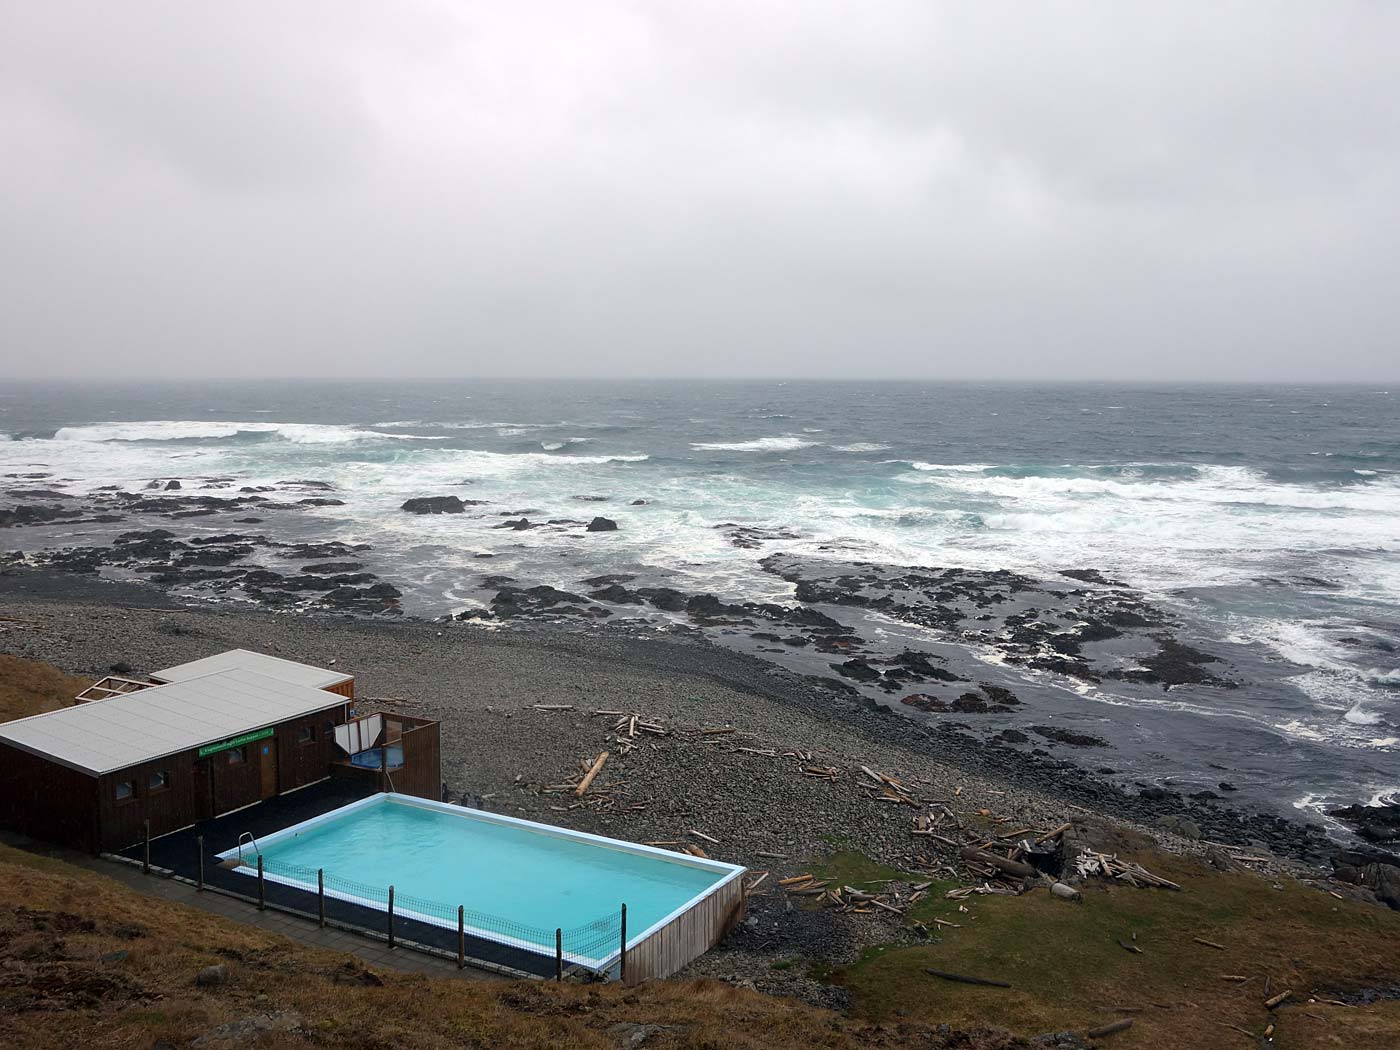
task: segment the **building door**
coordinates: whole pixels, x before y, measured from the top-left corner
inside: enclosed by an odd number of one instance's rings
[[[193,763],[191,769],[192,791],[195,800],[197,820],[204,820],[216,815],[216,808],[213,770],[211,761],[206,758]]]
[[[261,775],[261,788],[260,799],[266,799],[277,795],[278,782],[277,739],[273,737],[262,741],[259,745],[260,751]]]

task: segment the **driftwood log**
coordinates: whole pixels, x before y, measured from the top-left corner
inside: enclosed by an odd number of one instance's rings
[[[961,850],[961,855],[964,860],[975,863],[994,867],[1006,874],[1021,878],[1033,877],[1037,876],[1037,870],[1030,865],[1019,861],[1015,861],[991,852],[973,847],[966,847]]]
[[[576,797],[581,797],[588,789],[610,755],[605,750],[599,755],[575,790]]]
[[[998,980],[959,974],[929,968],[924,972],[948,981],[989,987],[1008,988],[1012,987],[1009,983]]]
[[[1090,1038],[1098,1038],[1124,1031],[1132,1027],[1134,1022],[1132,1018],[1128,1018],[1091,1029],[1086,1032],[1086,1036]]]

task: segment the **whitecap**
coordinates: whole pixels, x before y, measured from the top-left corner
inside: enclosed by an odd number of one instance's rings
[[[1351,724],[1364,725],[1374,725],[1381,722],[1381,715],[1365,710],[1362,703],[1358,702],[1345,713],[1344,720]]]
[[[746,451],[763,452],[792,451],[812,447],[818,443],[790,435],[779,437],[766,437],[750,441],[726,443],[718,442],[702,443],[692,442],[691,447],[697,450],[714,451]]]
[[[891,446],[884,444],[869,442],[859,442],[854,444],[844,445],[832,446],[833,451],[852,453],[866,453],[884,451],[889,450]]]
[[[92,424],[59,428],[54,435],[54,440],[98,442],[180,440],[233,437],[242,432],[272,432],[278,429],[276,424],[261,422],[225,422],[166,420],[152,420],[120,423]]]
[[[885,461],[892,464],[904,464],[917,471],[924,472],[974,473],[981,473],[994,467],[990,464],[940,464],[921,461],[899,460]]]
[[[149,420],[80,425],[60,428],[55,432],[54,440],[99,443],[213,440],[236,437],[241,434],[263,434],[300,444],[329,444],[378,439],[413,441],[418,440],[445,440],[441,437],[423,437],[401,434],[385,434],[348,425],[233,421]]]

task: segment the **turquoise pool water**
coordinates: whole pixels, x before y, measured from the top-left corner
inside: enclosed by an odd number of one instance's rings
[[[455,808],[442,809],[380,795],[368,804],[356,804],[302,828],[280,832],[259,843],[269,874],[286,874],[289,866],[309,870],[312,889],[318,867],[326,872],[328,891],[341,879],[377,889],[375,899],[383,901],[383,889],[392,884],[405,911],[411,910],[410,897],[431,901],[455,913],[458,906],[534,928],[537,937],[511,931],[553,951],[555,927],[569,929],[617,915],[621,905],[627,904],[629,940],[739,870],[732,865],[695,864],[654,851],[622,849],[594,836],[581,837],[521,822],[502,823]]]

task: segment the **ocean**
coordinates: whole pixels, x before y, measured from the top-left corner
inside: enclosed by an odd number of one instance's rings
[[[1400,783],[1400,392],[1381,387],[947,384],[912,382],[305,381],[287,382],[6,384],[0,399],[0,491],[52,484],[74,496],[179,479],[182,496],[310,479],[330,484],[342,505],[310,506],[257,528],[283,542],[334,539],[371,545],[360,560],[403,592],[402,612],[427,618],[489,608],[501,580],[578,591],[582,580],[611,575],[732,602],[793,603],[794,582],[772,569],[774,556],[810,564],[1003,570],[1071,587],[1062,571],[1092,569],[1165,611],[1178,635],[1217,659],[1232,688],[1190,682],[1162,690],[1109,679],[1089,682],[1012,664],[971,635],[860,612],[865,641],[952,655],[1019,693],[1025,720],[1089,727],[1113,746],[1082,759],[1124,778],[1208,788],[1222,779],[1282,811],[1317,815],[1332,804],[1392,797]],[[5,550],[101,544],[134,523],[15,527],[0,534]],[[754,641],[752,632],[725,630],[716,638],[810,671],[830,661]],[[399,509],[410,498],[439,495],[482,501],[463,514],[417,515]],[[187,531],[228,532],[228,523],[214,517],[182,523]],[[616,531],[588,532],[578,525],[600,515],[617,523]],[[657,609],[629,607],[613,613],[666,619]],[[543,528],[499,528],[521,516]]]

